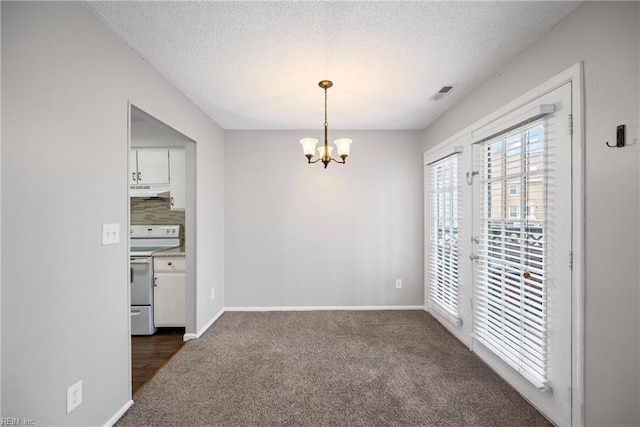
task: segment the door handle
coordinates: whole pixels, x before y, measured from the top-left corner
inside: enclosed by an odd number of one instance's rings
[[[141,314],[141,311],[137,310],[135,311],[131,311],[131,316],[137,316]]]
[[[133,271],[133,267],[130,267],[130,284],[134,283],[133,282],[133,277],[134,273]]]

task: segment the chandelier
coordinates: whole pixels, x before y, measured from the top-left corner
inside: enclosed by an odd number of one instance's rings
[[[304,138],[299,141],[303,147],[304,154],[307,158],[309,164],[320,161],[324,164],[324,168],[327,168],[328,164],[332,161],[340,164],[344,164],[349,153],[350,145],[353,141],[351,139],[343,138],[334,140],[338,155],[343,161],[330,157],[334,147],[328,145],[327,135],[328,133],[327,108],[327,90],[334,84],[330,81],[326,80],[322,80],[318,84],[324,91],[324,146],[317,148],[318,158],[312,160],[315,152],[318,139],[314,138]]]

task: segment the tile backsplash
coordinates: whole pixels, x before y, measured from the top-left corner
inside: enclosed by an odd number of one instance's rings
[[[167,198],[131,198],[131,224],[138,225],[171,225],[178,224],[181,226],[180,235],[181,244],[184,245],[185,211],[170,211],[170,200]]]

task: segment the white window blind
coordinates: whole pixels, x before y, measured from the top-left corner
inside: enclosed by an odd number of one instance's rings
[[[452,315],[454,319],[458,319],[459,313],[459,231],[460,212],[459,189],[459,168],[460,154],[453,154],[430,165],[430,243],[428,268],[430,301],[439,309],[444,309],[446,314]]]
[[[546,215],[547,211],[547,180],[545,126],[543,120],[536,120],[481,143],[479,166],[480,227],[476,239],[476,276],[474,294],[474,337],[538,387],[545,387],[548,373],[547,251]],[[521,191],[512,192],[513,185]]]

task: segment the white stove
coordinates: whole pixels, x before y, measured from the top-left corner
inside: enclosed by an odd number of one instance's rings
[[[179,232],[180,234],[180,225],[130,225],[130,252],[131,256],[149,256],[155,251],[176,247],[180,245]]]
[[[153,252],[180,246],[180,225],[130,225],[130,281],[131,303],[131,335],[152,335],[156,330],[153,320],[153,293],[154,283],[152,257]]]

